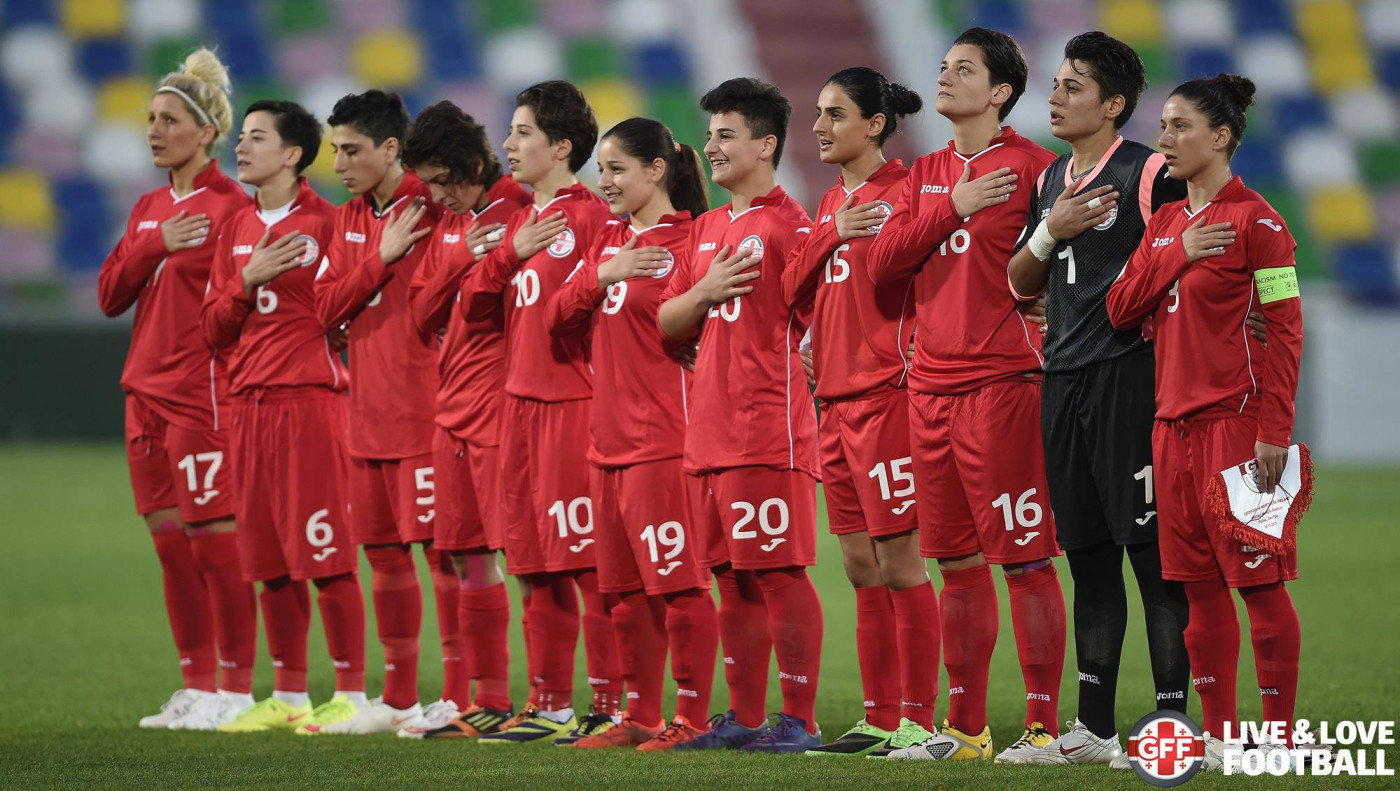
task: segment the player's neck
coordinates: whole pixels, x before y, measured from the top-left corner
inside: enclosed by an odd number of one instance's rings
[[[284,169],[271,179],[258,186],[256,192],[256,198],[259,208],[263,210],[273,210],[290,204],[296,197],[299,191],[299,186],[296,174],[290,170]]]
[[[383,179],[371,190],[371,197],[376,208],[381,212],[390,205],[405,176],[405,171],[401,165],[395,162],[390,168]]]
[[[776,174],[772,168],[765,166],[760,166],[738,183],[732,186],[720,185],[731,193],[732,209],[735,215],[749,209],[754,199],[768,194],[776,188]]]
[[[668,214],[674,214],[675,210],[667,194],[659,188],[647,203],[631,214],[631,224],[638,228],[649,228],[659,223],[660,218]]]
[[[1233,176],[1227,163],[1220,163],[1209,168],[1188,181],[1187,185],[1189,209],[1193,212],[1198,211],[1209,202],[1232,180]]]
[[[993,107],[989,111],[978,116],[954,120],[954,144],[956,152],[966,157],[978,154],[989,147],[992,140],[1000,134],[1002,130],[998,114]]]
[[[1107,151],[1118,138],[1118,131],[1111,124],[1107,124],[1104,128],[1089,136],[1071,141],[1072,159],[1071,165],[1073,170],[1072,177],[1076,177],[1096,167]]]
[[[853,160],[842,164],[841,169],[841,174],[846,190],[852,190],[866,181],[877,171],[887,163],[880,148],[871,148]]]
[[[534,190],[534,203],[537,207],[541,207],[554,199],[560,190],[569,188],[578,182],[574,173],[566,168],[557,168],[538,181],[530,185]]]
[[[490,205],[491,201],[490,194],[495,182],[489,185],[484,185],[480,194],[477,202],[472,210],[475,214],[480,212]]]
[[[207,167],[211,164],[211,159],[202,150],[185,163],[170,170],[172,189],[177,196],[182,197],[194,191],[193,183],[197,176]]]

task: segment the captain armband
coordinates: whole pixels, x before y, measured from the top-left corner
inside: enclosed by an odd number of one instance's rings
[[[1300,293],[1295,266],[1288,266],[1259,269],[1254,272],[1254,277],[1259,298],[1261,305],[1281,300],[1299,298]]]

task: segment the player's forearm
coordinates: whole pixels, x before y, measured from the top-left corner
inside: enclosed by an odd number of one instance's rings
[[[352,319],[364,308],[365,304],[392,276],[391,271],[380,262],[377,251],[364,257],[352,272],[342,275],[333,274],[329,269],[315,284],[316,309],[324,327],[334,327]]]
[[[826,261],[840,245],[840,237],[832,226],[806,240],[790,255],[782,275],[782,285],[784,300],[789,307],[804,303],[813,298],[820,284],[820,280]]]
[[[698,332],[700,325],[711,305],[709,301],[703,298],[693,288],[685,293],[668,300],[661,305],[658,315],[658,322],[663,333],[672,340],[682,341],[694,337]]]
[[[866,268],[873,282],[880,284],[894,281],[918,271],[930,256],[957,228],[961,222],[948,199],[935,204],[934,210],[917,217],[906,214],[904,221],[893,225],[889,220],[867,256]]]
[[[1286,446],[1291,443],[1303,340],[1303,322],[1300,299],[1295,297],[1265,304],[1261,307],[1268,329],[1268,340],[1264,350],[1264,385],[1257,440],[1279,446]]]
[[[1106,307],[1110,322],[1116,329],[1123,330],[1135,328],[1151,315],[1176,282],[1190,266],[1182,246],[1177,244],[1154,251],[1139,247],[1118,279],[1111,287],[1106,297]]]
[[[114,317],[122,314],[135,303],[148,280],[167,256],[162,242],[158,251],[152,243],[142,246],[120,244],[105,260],[99,274],[98,293],[99,306],[105,316]]]
[[[565,337],[586,329],[590,323],[597,307],[607,294],[596,286],[596,270],[591,268],[579,273],[579,277],[572,278],[552,297],[547,306],[547,322],[550,334],[554,337]]]
[[[439,268],[424,277],[424,268],[429,267],[430,261],[424,261],[409,288],[410,313],[420,332],[431,335],[442,330],[449,320],[453,303],[459,293],[461,276],[467,268]]]
[[[205,340],[212,348],[221,349],[233,344],[239,339],[243,326],[251,312],[252,304],[246,297],[240,279],[211,281],[210,290],[201,308],[200,321]]]
[[[1048,280],[1049,266],[1048,262],[1040,261],[1030,250],[1028,246],[1024,246],[1013,257],[1008,265],[1008,280],[1013,296],[1019,301],[1028,301],[1038,298],[1045,290]]]

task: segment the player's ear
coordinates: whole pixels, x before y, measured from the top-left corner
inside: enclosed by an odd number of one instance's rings
[[[760,159],[768,161],[771,161],[777,148],[777,139],[776,135],[769,134],[761,139]]]
[[[283,153],[283,166],[290,167],[294,170],[301,159],[303,151],[302,146],[284,146]]]
[[[878,141],[886,124],[886,116],[882,113],[877,113],[868,120],[866,136],[873,140]]]
[[[1232,136],[1230,128],[1226,125],[1222,125],[1214,130],[1214,136],[1212,142],[1212,151],[1224,151],[1228,146]]]
[[[999,109],[1011,98],[1013,90],[1010,84],[1004,83],[994,86],[991,96],[991,104],[995,106]]]
[[[1125,99],[1120,93],[1109,97],[1105,104],[1105,113],[1109,119],[1115,119],[1123,112],[1125,105]]]
[[[648,180],[654,184],[661,184],[665,181],[667,169],[666,161],[661,158],[656,158],[647,166],[648,170]]]
[[[573,142],[565,136],[555,143],[555,159],[561,161],[568,161],[572,152]]]
[[[391,164],[398,159],[400,145],[399,140],[395,137],[391,137],[386,139],[383,145],[383,152],[387,163]]]

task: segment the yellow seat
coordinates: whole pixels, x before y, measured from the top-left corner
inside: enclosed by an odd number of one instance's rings
[[[100,86],[98,94],[98,106],[99,118],[104,122],[135,127],[144,129],[147,125],[147,119],[153,87],[148,79],[128,77],[109,80]]]
[[[121,0],[62,0],[62,21],[66,33],[74,38],[111,37],[123,35],[127,30],[126,3]]]
[[[1317,189],[1308,198],[1308,210],[1312,225],[1319,239],[1326,242],[1371,240],[1376,234],[1376,218],[1370,195],[1359,185],[1344,185]]]
[[[1153,0],[1103,0],[1100,6],[1100,20],[1103,30],[1110,35],[1129,43],[1153,43],[1161,41],[1163,28],[1159,4]]]
[[[1298,5],[1297,21],[1300,34],[1308,48],[1315,85],[1321,92],[1328,93],[1371,86],[1375,81],[1372,61],[1362,31],[1361,22],[1353,3],[1338,0],[1311,0]]]
[[[598,121],[601,133],[617,123],[632,117],[644,114],[645,104],[636,87],[624,80],[610,78],[591,81],[581,84],[580,88],[592,108]]]
[[[388,30],[368,33],[359,39],[353,47],[351,61],[353,72],[358,79],[371,86],[382,88],[393,88],[411,85],[421,79],[423,58],[420,47],[416,39],[408,33],[400,30]]]
[[[0,226],[20,228],[40,232],[49,232],[54,225],[55,213],[48,181],[41,172],[27,168],[0,169],[0,193],[6,196],[4,201],[0,201]]]

